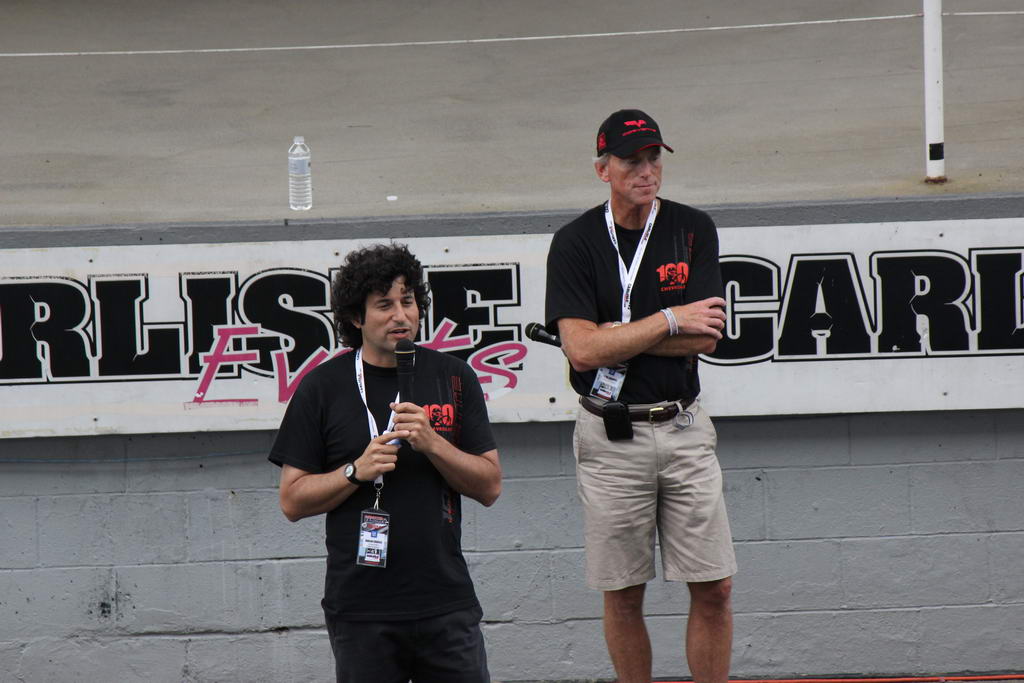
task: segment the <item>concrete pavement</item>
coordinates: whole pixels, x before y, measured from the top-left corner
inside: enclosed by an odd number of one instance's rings
[[[0,121],[0,226],[83,225],[269,220],[575,209],[596,204],[606,193],[589,169],[595,127],[610,110],[635,105],[655,115],[677,153],[667,161],[664,196],[696,205],[1021,192],[1024,188],[1024,10],[1016,0],[946,0],[944,6],[947,185],[925,185],[921,17],[920,0],[796,0],[769,4],[724,0],[639,0],[629,3],[527,0],[511,3],[447,0],[431,2],[203,2],[11,0],[0,28]],[[304,135],[313,150],[314,208],[301,214],[287,209],[286,153],[293,135]]]

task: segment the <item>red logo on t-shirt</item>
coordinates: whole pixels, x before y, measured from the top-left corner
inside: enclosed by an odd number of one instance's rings
[[[660,266],[657,269],[662,292],[678,289],[684,289],[687,285],[689,268],[687,262],[680,262],[676,263],[667,263]]]
[[[430,404],[423,407],[435,432],[451,432],[455,422],[455,410],[453,404]]]

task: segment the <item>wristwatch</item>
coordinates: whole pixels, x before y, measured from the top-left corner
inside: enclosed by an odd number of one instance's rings
[[[351,462],[346,465],[343,472],[346,478],[352,483],[357,486],[360,486],[367,483],[356,478],[356,468],[354,462]]]

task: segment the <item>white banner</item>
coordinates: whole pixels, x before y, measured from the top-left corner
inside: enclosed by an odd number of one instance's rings
[[[341,350],[333,332],[329,306],[332,271],[348,251],[379,240],[82,247],[0,250],[0,437],[276,428],[286,403],[303,374]],[[1022,407],[1024,403],[1024,219],[1001,219],[720,229],[723,274],[728,302],[726,337],[701,369],[705,404],[713,415],[728,416]],[[525,323],[544,320],[545,263],[550,234],[404,239],[425,266],[433,297],[420,342],[466,359],[478,374],[495,422],[571,420],[577,407],[560,350],[524,339]]]

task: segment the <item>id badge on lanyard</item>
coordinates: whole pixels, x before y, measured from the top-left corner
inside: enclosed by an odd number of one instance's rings
[[[357,565],[385,568],[387,563],[388,540],[390,527],[390,513],[376,508],[361,511],[358,549],[356,561]]]
[[[391,515],[380,507],[381,494],[384,484],[383,475],[379,475],[374,482],[376,497],[373,507],[362,511],[360,515],[360,522],[356,565],[381,568],[386,568]],[[356,382],[360,396],[366,409],[370,436],[371,440],[377,438],[380,434],[374,417],[368,406],[363,372],[362,349],[356,350],[355,363]],[[394,431],[395,414],[392,410],[386,432]],[[389,444],[397,444],[400,440],[394,439]],[[396,395],[395,402],[399,401],[400,396]]]
[[[659,209],[659,201],[654,199],[639,243],[628,270],[623,261],[619,247],[610,201],[605,203],[605,216],[609,237],[617,255],[619,277],[622,288],[621,323],[628,323],[631,319],[631,297],[633,288]],[[624,383],[628,367],[625,362],[614,367],[605,367],[598,369],[591,391],[591,395],[612,402],[617,399]]]

